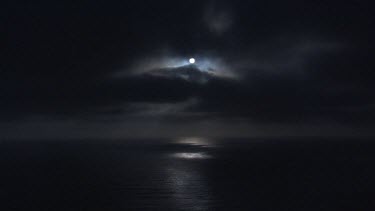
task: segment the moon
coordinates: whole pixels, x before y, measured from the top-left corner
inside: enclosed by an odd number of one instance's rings
[[[190,64],[194,64],[195,63],[195,59],[194,58],[190,58],[189,61]]]

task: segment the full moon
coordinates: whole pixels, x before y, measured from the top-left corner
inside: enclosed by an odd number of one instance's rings
[[[195,59],[194,58],[190,58],[189,61],[192,65],[193,64],[195,63]]]

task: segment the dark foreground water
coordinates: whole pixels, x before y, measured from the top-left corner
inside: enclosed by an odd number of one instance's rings
[[[49,210],[53,211],[86,210],[90,211],[135,210],[271,210],[375,210],[375,142],[367,140],[310,140],[306,139],[284,140],[237,139],[220,141],[197,138],[171,140],[63,141],[0,141],[0,211],[21,210]]]

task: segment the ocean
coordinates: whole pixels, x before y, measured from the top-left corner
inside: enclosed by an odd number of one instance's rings
[[[375,210],[375,141],[368,139],[341,138],[242,138],[232,139],[178,138],[173,139],[83,140],[52,140],[34,141],[6,140],[0,141],[0,211],[25,210],[73,211],[78,210],[100,211],[125,210],[253,210],[257,211],[268,210]]]

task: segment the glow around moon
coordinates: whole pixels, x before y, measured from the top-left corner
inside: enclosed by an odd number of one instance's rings
[[[125,77],[128,75],[137,75],[146,74],[155,70],[162,69],[173,71],[181,67],[195,64],[194,65],[196,70],[207,73],[214,77],[236,79],[240,79],[240,76],[236,73],[231,66],[226,63],[221,59],[216,57],[212,57],[203,55],[199,56],[199,61],[193,57],[184,57],[172,55],[157,55],[153,55],[147,56],[136,61],[132,64],[123,69],[130,70],[128,73],[120,69],[120,70],[113,74],[113,77]]]

